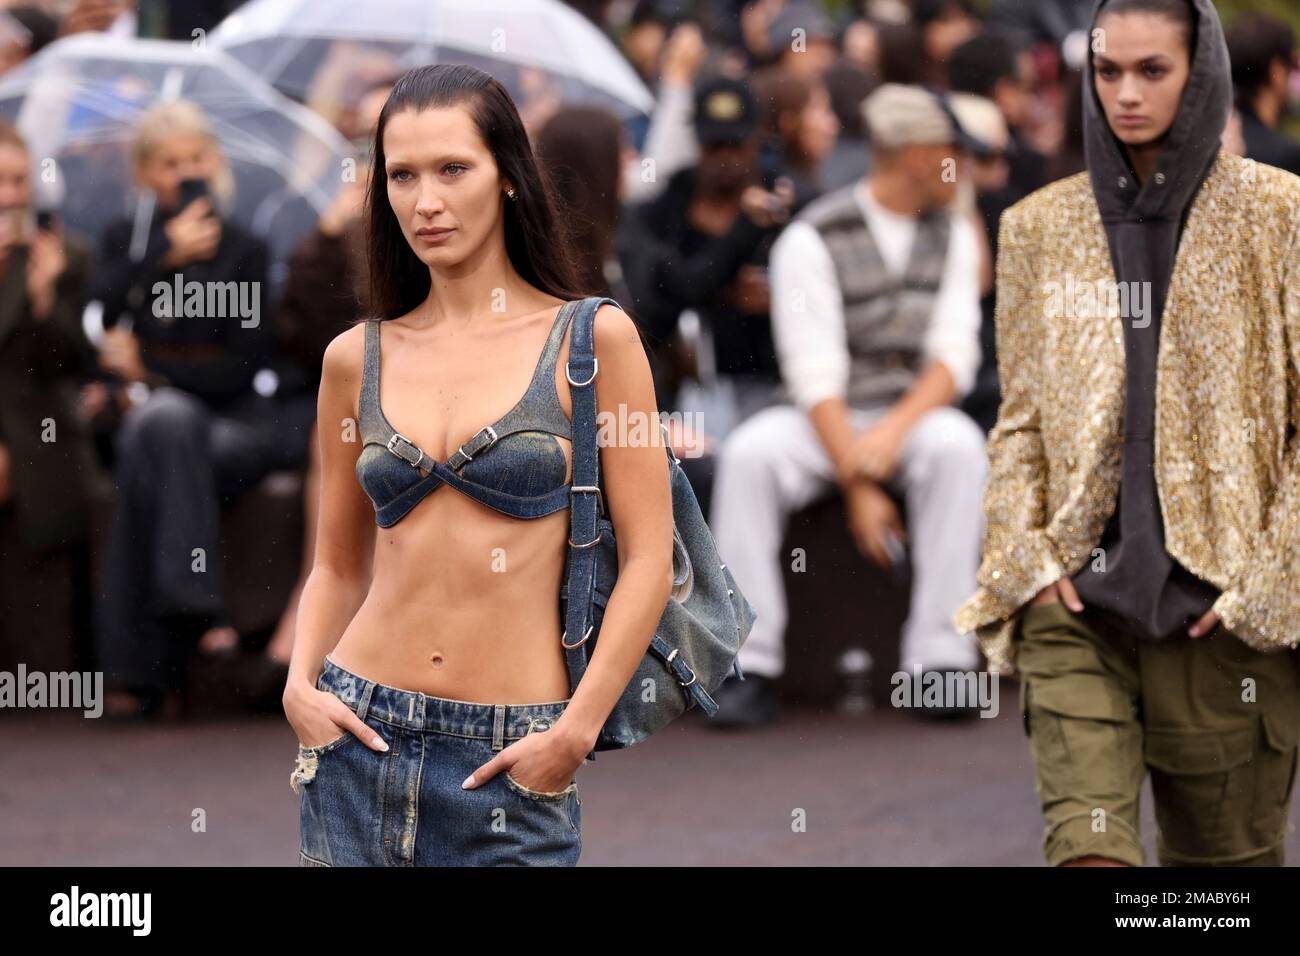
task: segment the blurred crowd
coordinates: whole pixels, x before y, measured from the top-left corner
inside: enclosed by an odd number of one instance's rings
[[[993,284],[998,221],[1003,210],[1050,181],[1083,171],[1080,89],[1092,0],[869,0],[820,4],[807,0],[574,2],[653,94],[653,110],[622,112],[596,101],[568,102],[563,88],[516,68],[511,86],[543,166],[556,187],[589,294],[613,296],[642,326],[661,410],[677,413],[670,428],[726,559],[760,616],[740,663],[754,677],[722,709],[736,723],[760,723],[775,714],[772,682],[782,673],[785,612],[777,551],[788,515],[857,472],[879,480],[845,495],[849,529],[864,554],[888,570],[910,563],[912,594],[901,656],[908,671],[975,667],[974,643],[951,630],[951,612],[974,588],[986,435],[999,408]],[[319,80],[298,98],[357,148],[358,174],[343,180],[287,252],[228,213],[232,181],[222,138],[203,109],[180,97],[143,110],[126,147],[133,191],[152,197],[149,216],[124,215],[92,236],[75,229],[75,209],[41,209],[33,198],[43,168],[17,127],[0,125],[0,553],[15,555],[85,547],[95,497],[108,481],[115,495],[93,607],[94,663],[114,684],[113,714],[164,712],[194,654],[228,654],[249,637],[233,629],[223,598],[221,513],[275,471],[303,473],[303,578],[310,567],[315,516],[315,402],[324,347],[366,312],[363,212],[369,133],[400,70],[392,56],[376,54],[338,83]],[[1224,11],[1238,101],[1223,148],[1300,174],[1300,143],[1284,132],[1300,78],[1291,24],[1263,13]],[[238,4],[163,4],[78,0],[7,5],[0,16],[0,71],[10,72],[70,34],[104,32],[131,38],[172,11],[165,35],[181,38],[214,26]],[[265,290],[257,325],[157,304],[156,283],[238,284]],[[263,649],[265,686],[278,694],[292,643],[297,588]],[[844,399],[846,416],[828,417],[826,399]]]

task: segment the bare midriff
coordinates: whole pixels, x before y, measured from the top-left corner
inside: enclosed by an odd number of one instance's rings
[[[570,697],[560,616],[559,593],[568,552],[569,510],[529,520],[507,516],[474,501],[448,485],[435,489],[392,528],[377,528],[371,589],[329,657],[339,666],[378,683],[450,699],[489,704],[521,704],[563,701]]]

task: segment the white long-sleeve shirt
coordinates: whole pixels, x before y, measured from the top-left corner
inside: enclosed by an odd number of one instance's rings
[[[814,225],[795,219],[782,232],[772,247],[769,263],[773,339],[783,378],[796,405],[806,411],[827,398],[846,396],[850,367],[841,293],[831,254]],[[924,360],[942,362],[952,374],[958,397],[966,395],[973,386],[980,361],[979,242],[973,224],[963,216],[952,216],[949,245],[931,320],[923,340]],[[862,179],[852,188],[886,267],[900,275],[905,271],[918,223],[913,217],[893,213],[876,202]]]
[[[623,200],[628,203],[648,201],[661,193],[674,172],[697,162],[699,158],[699,146],[693,129],[694,94],[692,85],[660,81],[655,107],[640,155],[631,161],[624,170],[624,187]],[[652,160],[649,177],[644,160]]]

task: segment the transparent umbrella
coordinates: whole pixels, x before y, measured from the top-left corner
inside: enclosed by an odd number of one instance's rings
[[[602,105],[624,119],[653,109],[653,97],[618,49],[592,22],[558,0],[252,0],[229,15],[212,34],[211,43],[231,54],[283,92],[331,115],[333,109],[353,105],[368,86],[420,65],[442,62],[465,62],[491,73],[510,93],[525,120],[542,119],[560,102]]]
[[[276,260],[283,262],[292,246],[310,229],[341,186],[353,155],[351,147],[327,122],[284,97],[225,54],[181,42],[112,37],[96,33],[83,33],[58,41],[0,79],[0,115],[16,125],[29,143],[38,203],[57,208],[66,226],[96,242],[106,225],[118,217],[152,211],[152,197],[139,194],[133,184],[129,148],[140,112],[161,101],[186,98],[202,108],[220,144],[233,176],[234,192],[228,214],[268,242]]]

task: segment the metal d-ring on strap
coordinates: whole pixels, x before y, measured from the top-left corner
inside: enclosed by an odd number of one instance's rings
[[[581,640],[574,644],[568,644],[564,642],[567,635],[567,629],[562,633],[561,640],[562,646],[567,649],[575,649],[585,644],[590,637],[594,629],[594,624],[589,627]]]
[[[566,377],[571,386],[582,387],[589,385],[595,379],[598,369],[598,359],[593,356],[593,370],[590,377],[585,382],[578,382],[573,379],[570,372],[570,363],[566,361]]]

